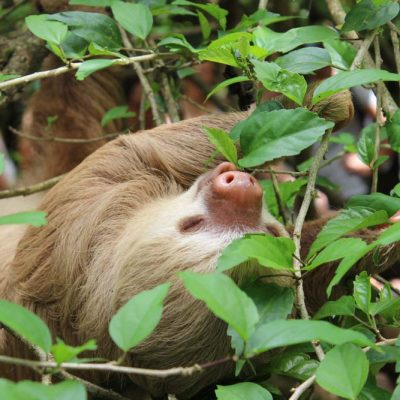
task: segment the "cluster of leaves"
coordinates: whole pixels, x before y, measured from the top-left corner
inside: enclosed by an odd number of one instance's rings
[[[356,52],[348,42],[341,39],[343,33],[353,30],[360,32],[378,29],[398,15],[400,5],[393,1],[361,0],[350,10],[340,31],[322,26],[304,26],[282,33],[273,31],[269,25],[292,18],[261,10],[243,18],[235,28],[227,30],[227,11],[213,3],[198,3],[185,0],[124,2],[117,0],[71,0],[70,4],[110,8],[112,16],[93,12],[70,11],[49,15],[33,15],[26,18],[26,24],[32,33],[46,41],[49,49],[66,63],[80,62],[76,77],[81,80],[94,72],[128,59],[123,46],[120,28],[130,34],[138,45],[149,52],[164,50],[179,56],[176,66],[179,74],[194,73],[183,66],[186,60],[209,61],[235,67],[240,71],[238,76],[223,82],[213,89],[209,96],[234,83],[250,81],[260,84],[258,99],[265,90],[282,93],[299,106],[303,105],[307,87],[305,76],[328,65],[340,71],[322,83],[314,92],[311,103],[316,104],[331,95],[354,86],[381,81],[400,81],[400,75],[377,69],[350,69]],[[285,351],[273,355],[262,367],[262,377],[277,374],[303,381],[315,375],[317,383],[330,392],[347,399],[390,398],[390,394],[376,387],[374,375],[387,363],[400,362],[400,343],[376,347],[380,325],[400,327],[400,300],[386,284],[378,293],[373,291],[368,274],[364,272],[355,277],[353,295],[326,302],[311,320],[286,319],[292,314],[294,296],[292,289],[249,281],[240,289],[225,272],[240,264],[255,261],[265,268],[287,274],[293,272],[294,241],[259,234],[248,235],[231,243],[220,256],[216,272],[207,274],[181,272],[180,277],[187,290],[227,324],[237,362],[237,375],[252,357],[272,349],[285,347]],[[236,125],[230,133],[214,128],[205,128],[209,138],[224,157],[240,168],[256,168],[279,158],[296,155],[319,141],[324,134],[333,128],[334,124],[301,107],[286,111],[279,102],[261,103],[248,119]],[[353,197],[343,212],[329,222],[320,233],[303,261],[304,274],[335,261],[339,265],[327,289],[327,297],[353,266],[367,254],[400,240],[400,223],[392,225],[370,243],[350,235],[359,230],[388,223],[388,218],[400,209],[400,188],[397,184],[390,196],[379,193]],[[110,322],[108,333],[124,354],[145,340],[155,329],[162,315],[163,303],[170,287],[167,283],[136,295],[116,313]],[[0,304],[0,322],[26,341],[52,356],[58,366],[66,362],[82,363],[88,360],[78,358],[82,352],[97,350],[94,340],[75,348],[58,339],[55,344],[45,323],[26,309],[3,300]],[[0,379],[0,392],[8,399],[32,398],[55,399],[86,399],[85,390],[80,383],[68,381],[48,386],[32,382],[13,383]],[[375,145],[376,125],[372,124],[364,129],[357,144],[352,134],[341,133],[330,140],[343,145],[345,152],[355,152],[373,171],[387,159],[379,154]],[[268,400],[280,394],[266,379],[218,387],[215,394],[219,400],[239,398]],[[174,15],[197,19],[203,38],[201,45],[194,45],[181,34],[173,34],[167,22]],[[296,196],[304,192],[309,178],[303,176],[293,181],[278,184],[284,206],[292,210]],[[381,141],[387,140],[393,151],[400,152],[400,113],[396,112],[381,130]],[[43,212],[3,217],[0,223],[29,223],[39,226],[46,222]],[[280,219],[276,195],[269,181],[264,181],[264,197],[270,211]],[[110,110],[102,119],[103,126],[114,119],[132,116],[126,106]],[[323,362],[315,361],[310,341],[320,340],[327,352]],[[155,50],[148,46],[147,40],[153,32],[164,33]],[[307,175],[310,162],[296,167]],[[317,185],[333,187],[331,183],[318,178]],[[2,75],[0,81],[15,78]],[[218,38],[212,38],[218,28]],[[5,161],[0,158],[0,170]]]

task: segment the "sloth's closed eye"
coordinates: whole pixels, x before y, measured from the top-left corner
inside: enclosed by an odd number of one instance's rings
[[[192,216],[184,219],[179,222],[178,228],[181,233],[189,233],[194,232],[201,228],[204,224],[204,219],[202,216],[198,215],[199,216]]]

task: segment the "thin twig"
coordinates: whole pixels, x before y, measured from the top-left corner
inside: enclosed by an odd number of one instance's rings
[[[282,198],[280,191],[278,182],[276,176],[272,171],[272,169],[269,169],[269,174],[270,172],[273,187],[278,206],[279,212],[283,220],[284,226],[285,224],[286,227],[287,223],[286,209],[284,204]]]
[[[377,32],[377,30],[376,30],[369,32],[359,48],[350,68],[350,70],[354,70],[358,68],[361,64],[365,58],[365,56],[369,49],[372,42],[376,36]]]
[[[301,396],[304,393],[313,385],[316,379],[316,375],[312,375],[311,377],[306,380],[301,384],[294,390],[292,395],[290,396],[289,400],[298,400]]]
[[[299,171],[281,170],[267,169],[263,169],[255,168],[252,173],[253,175],[259,173],[272,173],[278,175],[280,174],[285,175],[289,175],[294,177],[298,177],[307,176],[308,174],[308,170],[306,171]]]
[[[186,95],[182,94],[181,97],[182,100],[187,102],[191,104],[200,110],[207,113],[213,113],[214,111],[199,103],[192,99]]]
[[[53,136],[40,136],[30,135],[22,132],[18,130],[13,127],[9,126],[10,131],[15,134],[21,137],[31,140],[42,142],[52,142],[70,144],[84,144],[113,139],[120,135],[124,134],[126,133],[120,132],[112,133],[92,138],[68,138]]]
[[[64,177],[64,174],[49,179],[36,184],[20,188],[10,189],[0,191],[0,199],[2,199],[20,196],[25,196],[43,191],[50,189]]]
[[[380,133],[381,127],[384,123],[382,113],[382,102],[381,91],[379,86],[377,86],[377,99],[376,122],[375,138],[374,149],[374,155],[372,163],[372,172],[371,193],[377,192],[378,184],[379,168],[375,164],[379,157],[380,151],[381,134]],[[376,36],[374,42],[375,60],[376,68],[380,69],[382,61],[380,49],[379,38],[380,37]]]
[[[298,261],[301,257],[300,253],[301,247],[301,239],[302,231],[306,216],[313,198],[315,190],[315,184],[319,167],[328,147],[331,131],[329,131],[322,137],[321,144],[314,157],[313,162],[309,170],[309,177],[303,201],[296,219],[293,234],[293,240],[295,244],[295,250],[294,265],[295,275],[299,278],[296,286],[297,304],[300,310],[300,314],[302,319],[308,320],[310,317],[306,305],[302,278],[301,263]],[[324,356],[323,350],[319,343],[312,343],[319,360],[323,360]]]
[[[140,63],[136,62],[131,62],[132,65],[141,83],[143,89],[149,101],[153,116],[153,118],[157,126],[162,124],[163,122],[158,109],[154,93]],[[125,30],[120,27],[120,29],[122,40],[125,47],[131,52],[133,48],[132,44]],[[159,54],[152,53],[156,56]],[[153,57],[152,59],[157,58]]]
[[[78,69],[84,62],[72,62],[65,66],[60,67],[50,70],[36,72],[31,74],[1,82],[0,83],[0,91],[8,88],[14,86],[21,84],[26,84],[30,82],[46,78],[58,76],[68,72],[74,70]],[[155,59],[159,55],[154,53],[144,55],[129,57],[112,60],[114,65],[124,66],[125,65],[140,65],[139,62]]]
[[[129,400],[129,399],[112,390],[104,388],[93,383],[71,374],[65,371],[61,370],[57,375],[64,379],[77,381],[83,384],[89,393],[93,394],[96,399],[113,400]]]
[[[69,362],[58,364],[53,361],[37,361],[11,357],[3,355],[0,355],[0,363],[23,366],[36,370],[39,368],[51,369],[56,368],[60,368],[68,370],[93,371],[112,372],[156,377],[161,378],[167,378],[173,376],[191,376],[194,374],[202,372],[205,368],[211,368],[217,365],[235,361],[235,357],[228,357],[203,364],[202,365],[196,364],[190,367],[178,367],[167,369],[149,369],[116,365],[113,363],[102,364],[88,363],[75,363]]]
[[[343,157],[346,153],[344,152],[340,152],[331,158],[325,161],[320,164],[320,168],[318,169],[322,169],[329,165],[335,161]]]
[[[391,40],[392,42],[395,61],[397,73],[399,73],[400,75],[400,45],[399,40],[400,30],[391,22],[388,23],[390,30]],[[399,84],[400,86],[400,81]]]

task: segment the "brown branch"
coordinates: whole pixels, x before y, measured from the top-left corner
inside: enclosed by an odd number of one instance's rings
[[[368,33],[366,37],[360,46],[350,68],[350,70],[354,70],[360,67],[361,64],[365,57],[365,56],[369,49],[372,42],[376,36],[377,32],[377,30]]]
[[[133,62],[132,65],[141,83],[143,89],[149,101],[151,108],[154,120],[157,126],[163,124],[163,121],[160,115],[157,105],[154,93],[148,80],[141,65],[137,62]],[[119,26],[120,31],[124,46],[129,49],[128,54],[132,51],[133,47],[125,30]],[[155,57],[158,54],[154,53]],[[152,59],[157,58],[153,57]]]
[[[202,372],[205,369],[213,367],[220,364],[237,361],[235,357],[227,357],[200,365],[198,364],[188,367],[178,367],[167,369],[149,369],[116,365],[113,363],[100,364],[90,363],[79,363],[67,362],[59,364],[53,361],[37,361],[11,357],[3,355],[0,355],[0,363],[27,367],[35,370],[40,369],[56,369],[60,368],[68,370],[93,371],[111,372],[150,376],[161,378],[167,378],[173,376],[191,376],[194,374]]]
[[[117,137],[127,133],[119,132],[107,134],[92,138],[68,138],[53,136],[36,136],[27,134],[22,132],[18,130],[13,127],[9,126],[10,131],[16,135],[30,140],[42,142],[50,142],[70,144],[84,144],[96,142],[105,140],[109,140]]]
[[[0,199],[2,199],[20,196],[25,196],[43,191],[50,189],[64,177],[64,174],[49,179],[36,184],[20,188],[10,189],[0,191]]]
[[[387,284],[389,285],[391,290],[396,294],[400,296],[400,290],[395,287],[387,280],[379,275],[374,275],[374,278],[379,282],[383,284]]]
[[[389,22],[388,25],[390,29],[391,40],[392,42],[395,61],[397,73],[399,73],[400,75],[400,45],[399,40],[400,30],[391,22]],[[400,81],[399,84],[400,86]]]

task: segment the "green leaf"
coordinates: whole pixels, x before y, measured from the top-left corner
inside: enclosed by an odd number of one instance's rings
[[[31,212],[21,212],[9,215],[4,216],[0,216],[0,225],[13,224],[28,224],[37,227],[43,226],[47,224],[47,218],[46,220],[47,213],[42,211],[33,211]]]
[[[400,153],[400,110],[398,109],[392,116],[390,120],[386,122],[386,129],[390,145],[393,150]]]
[[[348,329],[343,329],[336,326],[325,321],[301,320],[290,320],[282,321],[278,320],[263,325],[258,328],[251,337],[246,348],[246,356],[253,356],[271,349],[296,344],[310,342],[315,340],[319,340],[331,344],[338,345],[349,342],[357,344],[361,346],[370,346],[372,343],[361,333]]]
[[[254,330],[255,325],[259,319],[257,309],[253,302],[244,292],[239,289],[231,278],[221,273],[199,274],[189,271],[185,271],[178,274],[184,283],[186,289],[196,298],[204,302],[211,311],[218,317],[230,325],[241,337],[246,342]]]
[[[204,15],[204,14],[199,11],[197,13],[202,33],[203,39],[206,40],[208,39],[211,33],[211,27],[207,19]]]
[[[128,106],[126,105],[122,105],[110,109],[104,114],[101,121],[101,126],[105,126],[110,122],[116,119],[128,118],[133,117],[137,114],[128,110]]]
[[[324,226],[311,246],[307,259],[308,259],[321,249],[342,236],[348,233],[372,226],[382,224],[387,222],[388,217],[385,211],[378,211],[374,212],[364,208],[357,207],[342,211],[337,217],[333,218]]]
[[[400,81],[400,74],[395,74],[384,70],[376,69],[358,69],[360,70],[344,71],[332,76],[325,80],[318,86],[313,95],[312,103],[315,104],[328,97],[334,94],[352,87],[363,85],[379,81]]]
[[[55,20],[67,24],[72,33],[84,39],[89,43],[94,42],[103,48],[111,50],[119,50],[122,46],[121,36],[117,25],[113,19],[104,14],[78,11],[68,11],[50,15],[48,17],[49,20]]]
[[[209,93],[206,98],[207,101],[212,95],[213,95],[217,92],[230,85],[241,82],[248,81],[249,81],[249,78],[246,76],[239,76],[225,80],[214,87]]]
[[[87,400],[85,388],[82,383],[75,381],[65,381],[57,384],[47,385],[36,382],[28,381],[24,381],[16,383],[2,379],[0,379],[0,388],[1,398],[5,400]]]
[[[191,6],[200,9],[214,17],[218,22],[222,29],[225,30],[226,28],[226,18],[228,11],[220,7],[216,4],[209,3],[205,4],[197,3],[185,0],[175,0],[171,5],[176,5]]]
[[[76,35],[71,32],[67,32],[67,34],[60,46],[63,52],[62,56],[63,55],[68,58],[81,58],[85,55],[88,48],[88,42],[84,39]]]
[[[215,145],[217,151],[223,155],[225,159],[237,165],[238,161],[237,156],[237,150],[234,142],[229,136],[227,132],[221,129],[217,128],[213,128],[203,127],[207,134],[208,138],[211,143]]]
[[[390,217],[396,213],[400,208],[400,198],[393,197],[386,195],[382,193],[373,193],[369,195],[358,195],[354,196],[350,199],[346,205],[347,208],[356,208],[361,207],[366,208],[377,211],[384,210],[388,215]]]
[[[238,123],[233,129],[231,133],[232,137],[240,137],[241,148],[244,156],[238,163],[243,167],[253,167],[284,156],[289,156],[298,154],[303,150],[319,140],[327,129],[332,128],[334,124],[319,117],[315,114],[303,108],[298,108],[291,110],[280,110],[268,112],[262,112],[252,115],[247,119]]]
[[[363,241],[359,239],[359,242],[353,246],[352,251],[349,255],[343,258],[336,270],[334,276],[328,286],[326,292],[329,298],[330,294],[331,296],[332,288],[337,284],[338,284],[351,268],[354,265],[363,257],[376,246],[372,244],[368,245]]]
[[[52,341],[50,332],[47,326],[39,317],[23,307],[19,305],[0,299],[0,322],[30,343],[39,347],[48,354]]]
[[[257,105],[256,108],[251,115],[253,116],[258,113],[263,112],[268,112],[276,110],[280,110],[284,108],[282,104],[278,101],[274,100],[270,100],[265,102],[264,102]],[[234,134],[231,133],[230,136],[236,140],[240,137],[238,135],[235,139]]]
[[[0,74],[0,82],[2,82],[13,79],[20,77],[20,75],[10,74]]]
[[[259,27],[254,30],[253,35],[253,40],[256,45],[267,50],[268,54],[271,54],[277,52],[282,53],[286,53],[304,44],[317,43],[337,38],[339,34],[332,29],[322,26],[304,26],[306,27],[294,28],[282,33],[277,33],[266,27]]]
[[[332,143],[335,143],[343,145],[346,152],[356,152],[357,150],[355,144],[355,138],[353,134],[345,132],[330,137],[329,141]]]
[[[264,324],[271,321],[286,319],[291,313],[293,308],[294,294],[293,289],[291,288],[279,286],[275,284],[268,284],[257,281],[245,285],[242,289],[252,299],[256,306],[260,317],[257,326]]]
[[[167,295],[170,285],[169,283],[165,283],[150,290],[143,291],[130,299],[126,304],[121,307],[111,320],[109,326],[109,332],[111,337],[118,347],[126,352],[140,343],[150,335],[156,327],[161,319],[162,315],[164,299]]]
[[[322,265],[336,260],[341,259],[353,253],[354,249],[360,247],[360,242],[365,243],[359,238],[341,238],[330,243],[312,260],[311,264],[307,265],[304,269],[308,271],[308,270],[312,270]]]
[[[369,311],[370,315],[374,316],[379,315],[383,315],[386,319],[390,319],[400,312],[400,298],[394,298],[396,299],[385,300],[370,304]]]
[[[114,63],[114,60],[106,59],[93,59],[86,61],[82,62],[78,69],[76,73],[76,79],[79,80],[83,80],[93,73],[99,70],[106,68],[110,66]]]
[[[377,240],[373,242],[373,244],[380,245],[388,245],[398,241],[400,241],[400,222],[397,222],[392,225],[383,231],[379,236]]]
[[[375,144],[376,128],[376,124],[374,123],[369,125],[362,129],[360,138],[357,145],[357,152],[361,160],[367,165],[371,167],[373,162],[375,159]]]
[[[397,2],[393,1],[362,0],[354,6],[346,15],[345,22],[342,28],[342,32],[348,32],[353,30],[357,31],[372,30],[390,21],[398,15],[399,11],[399,6]]]
[[[307,84],[304,77],[296,73],[284,69],[272,62],[253,60],[254,69],[257,78],[263,85],[266,89],[276,92],[282,93],[297,104],[302,105],[303,100],[307,89]]]
[[[59,364],[76,359],[79,354],[85,351],[92,351],[97,349],[96,341],[92,339],[80,346],[70,346],[66,344],[60,339],[58,337],[57,343],[52,346],[51,352],[54,357],[55,361]]]
[[[139,3],[135,4],[131,3],[127,3],[120,1],[113,1],[112,6],[111,6],[114,17],[123,28],[135,36],[136,36],[143,40],[147,38],[147,37],[151,31],[153,24],[153,17],[151,12],[148,6]]]
[[[354,315],[355,311],[355,302],[352,296],[343,296],[335,301],[327,301],[318,311],[313,317],[314,321],[315,320],[323,319],[327,317],[342,316],[350,316]]]
[[[354,282],[353,296],[357,305],[359,309],[363,311],[364,313],[369,314],[369,312],[371,301],[371,287],[370,278],[368,274],[364,271],[359,275],[357,276]]]
[[[83,5],[97,7],[110,7],[114,0],[69,0],[69,4],[72,5]]]
[[[338,39],[331,40],[327,40],[323,42],[324,47],[328,52],[331,58],[332,65],[340,69],[346,70],[350,68],[357,52],[357,50],[349,43],[345,41],[342,41]]]
[[[32,15],[25,18],[26,25],[33,34],[38,37],[42,39],[59,45],[63,40],[67,33],[68,27],[64,23],[53,21],[48,20],[48,15],[44,14],[39,15]]]
[[[328,352],[318,368],[316,375],[316,380],[318,384],[328,391],[332,393],[347,399],[356,400],[366,382],[368,377],[369,365],[366,355],[360,348],[350,343],[346,343],[336,347]]]
[[[323,68],[327,66],[331,65],[331,59],[329,54],[327,50],[321,48],[313,47],[307,47],[297,50],[295,50],[287,54],[276,59],[275,62],[277,64],[282,68],[294,73],[303,74],[309,74],[316,70]]]
[[[199,51],[193,47],[182,34],[175,34],[175,35],[168,37],[165,38],[159,42],[158,43],[158,47],[164,46],[169,48],[171,51],[175,52],[179,51],[186,50],[190,51],[192,53],[196,53]]]
[[[221,272],[232,268],[237,265],[249,260],[254,259],[262,266],[280,270],[293,270],[293,255],[295,248],[293,241],[291,239],[283,237],[276,237],[265,234],[248,234],[243,237],[232,241],[223,251],[217,263],[217,271]]]
[[[234,385],[224,386],[218,385],[215,393],[218,400],[273,400],[273,398],[269,391],[264,388],[256,383],[248,382],[241,382],[243,383],[232,384]]]

